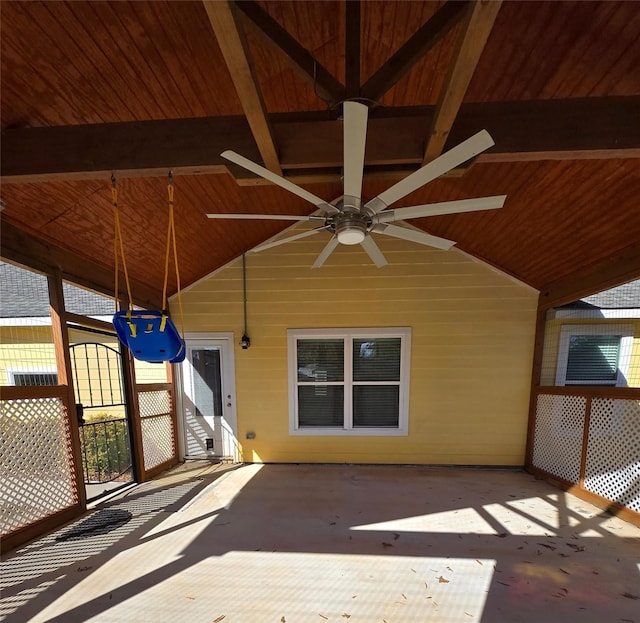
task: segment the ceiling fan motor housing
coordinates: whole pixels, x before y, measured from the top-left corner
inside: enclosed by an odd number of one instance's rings
[[[366,236],[367,231],[370,224],[370,219],[365,213],[355,212],[343,212],[334,217],[335,233],[339,242],[346,245],[353,245],[361,243]]]

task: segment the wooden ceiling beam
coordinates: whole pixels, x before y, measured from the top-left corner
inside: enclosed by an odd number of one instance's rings
[[[55,245],[19,228],[12,224],[3,220],[0,231],[1,253],[4,259],[50,274],[61,272],[62,278],[106,295],[114,297],[114,271],[72,251]],[[162,293],[141,282],[131,279],[131,289],[135,304],[150,309],[161,309]]]
[[[331,106],[333,106],[344,99],[345,87],[323,66],[293,37],[277,22],[253,0],[245,0],[234,3],[245,19],[263,39],[282,55],[284,59],[293,70],[312,87],[317,95]]]
[[[640,278],[640,243],[625,248],[601,262],[581,268],[574,272],[550,283],[545,284],[540,290],[539,307],[543,310],[567,304],[585,297],[628,282]]]
[[[206,11],[244,111],[266,168],[277,174],[282,174],[274,139],[259,85],[253,67],[248,45],[241,25],[235,14],[235,5],[227,0],[203,0]]]
[[[226,149],[232,149],[253,160],[260,157],[245,117],[201,118],[74,126],[11,129],[3,132],[0,141],[0,175],[3,183],[36,182],[60,180],[108,178],[114,171],[119,178],[148,175],[165,176],[170,169],[177,175],[227,172],[226,161],[219,154]],[[478,162],[491,162],[547,159],[640,158],[640,96],[520,102],[499,102],[462,105],[446,146],[453,146],[485,127],[497,142],[494,148],[479,156]],[[328,118],[326,112],[272,115],[271,119],[281,152],[284,170],[342,167],[342,126],[334,119]],[[372,110],[367,141],[367,166],[419,165],[423,156],[422,130],[433,118],[433,107],[395,109]]]
[[[361,11],[360,0],[348,0],[345,4],[345,98],[348,99],[358,98],[360,94],[360,73],[361,35],[360,31],[361,27]]]
[[[477,0],[470,6],[464,29],[460,34],[449,70],[437,105],[435,115],[431,127],[423,161],[424,164],[439,156],[442,152],[463,100],[465,94],[501,6],[502,0]]]
[[[419,61],[423,58],[425,54],[444,38],[449,31],[455,26],[464,15],[471,3],[466,0],[462,1],[450,0],[439,9],[389,60],[373,74],[361,88],[361,97],[375,101],[379,100],[388,91]]]

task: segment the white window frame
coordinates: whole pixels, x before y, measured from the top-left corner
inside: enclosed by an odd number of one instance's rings
[[[619,360],[615,387],[622,387],[627,386],[633,343],[633,325],[628,325],[597,323],[599,324],[579,325],[569,324],[561,327],[556,375],[556,386],[575,386],[579,383],[566,380],[570,340],[571,336],[588,335],[612,334],[621,336]],[[593,381],[588,385],[615,386],[606,381]]]
[[[411,327],[391,327],[389,328],[343,328],[321,329],[291,329],[287,330],[288,348],[289,393],[289,434],[293,436],[408,436],[409,390],[411,339]],[[401,338],[399,397],[399,416],[397,428],[383,427],[353,427],[352,398],[352,385],[390,384],[384,381],[358,382],[352,381],[352,355],[353,339],[358,337],[379,338]],[[298,422],[298,410],[297,389],[298,385],[297,340],[306,338],[343,339],[345,343],[344,358],[344,382],[328,383],[340,385],[344,384],[344,427],[299,427]]]
[[[8,386],[15,386],[15,375],[54,375],[58,378],[58,371],[56,366],[33,366],[31,367],[10,367],[6,368],[6,375]],[[55,387],[55,385],[46,385],[49,387]]]

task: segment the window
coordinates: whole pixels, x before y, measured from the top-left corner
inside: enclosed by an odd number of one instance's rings
[[[14,386],[50,386],[58,384],[57,370],[54,368],[51,369],[33,370],[7,370],[8,384]]]
[[[290,433],[296,435],[406,435],[408,428],[408,396],[411,329],[407,328],[369,329],[288,330],[289,354]]]
[[[633,339],[633,328],[629,326],[602,324],[590,325],[566,325],[561,329],[556,380],[556,386],[581,385],[626,386],[629,369]]]

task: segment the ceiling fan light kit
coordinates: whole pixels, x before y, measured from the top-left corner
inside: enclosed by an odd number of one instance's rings
[[[362,186],[368,115],[368,107],[356,101],[344,101],[343,106],[344,184],[342,197],[330,203],[284,178],[232,151],[224,151],[221,156],[289,191],[314,205],[322,214],[303,216],[246,214],[207,214],[209,218],[227,219],[324,220],[324,224],[320,227],[255,247],[253,253],[324,231],[332,234],[332,238],[313,264],[313,268],[321,267],[339,243],[350,246],[360,244],[377,267],[385,266],[387,262],[371,234],[381,234],[441,249],[450,249],[456,242],[411,229],[389,224],[407,219],[502,208],[506,195],[413,206],[387,210],[388,207],[431,181],[473,158],[495,144],[486,129],[481,131],[430,162],[367,202],[362,201]]]

